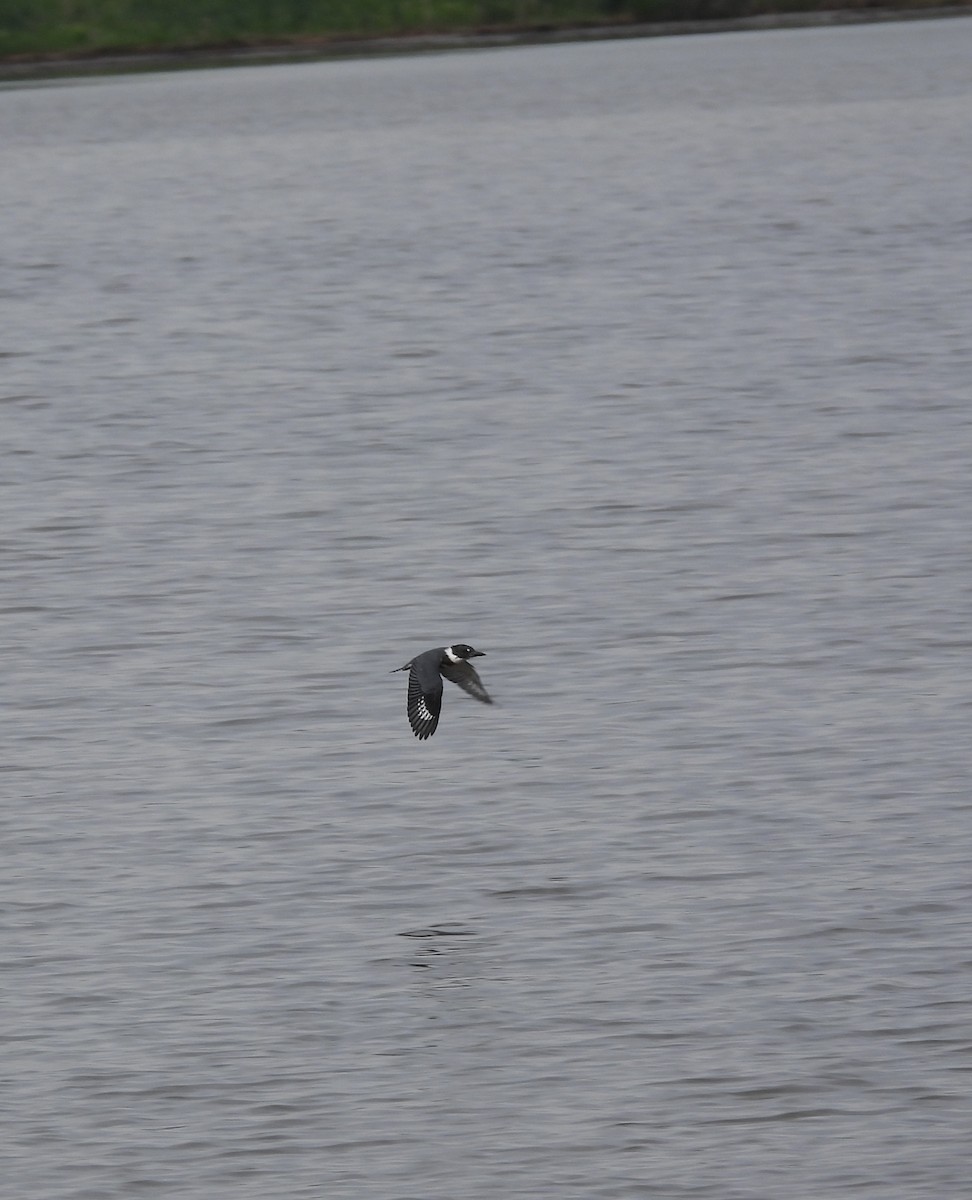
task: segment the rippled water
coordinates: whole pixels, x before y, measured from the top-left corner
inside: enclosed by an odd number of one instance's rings
[[[972,20],[580,45],[121,78],[0,91],[2,258],[4,806],[3,1176],[14,1197],[96,1200],[144,1196],[354,1200],[959,1198],[967,1195],[970,1055],[969,540]],[[410,736],[398,666],[416,651],[454,639],[481,645],[491,710],[448,688],[440,731],[426,744]]]

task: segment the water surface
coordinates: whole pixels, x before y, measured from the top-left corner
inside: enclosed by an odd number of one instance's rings
[[[359,1200],[679,1200],[957,1200],[967,1194],[969,1154],[969,558],[972,21],[949,21],[548,47],[102,79],[0,93],[2,499],[4,583],[4,1176],[14,1195],[41,1200],[130,1200],[135,1196]],[[436,738],[417,744],[404,719],[404,677],[387,674],[418,650],[455,639],[481,646],[492,710],[449,689]]]

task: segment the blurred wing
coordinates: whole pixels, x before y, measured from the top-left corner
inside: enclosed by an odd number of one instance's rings
[[[456,684],[467,693],[483,703],[492,704],[490,697],[475,669],[467,662],[452,663],[445,659],[441,665],[440,669],[443,676]]]
[[[414,735],[420,740],[424,740],[432,736],[436,729],[441,711],[442,689],[441,681],[436,675],[437,685],[429,683],[423,690],[414,665],[409,674],[407,701],[407,714]]]

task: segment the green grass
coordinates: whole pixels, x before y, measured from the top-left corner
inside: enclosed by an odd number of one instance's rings
[[[591,0],[0,0],[0,57],[235,46],[330,37],[394,35],[427,32],[475,32],[490,29],[543,28],[639,21],[718,18],[821,9],[884,7],[917,8],[935,5],[939,0]]]

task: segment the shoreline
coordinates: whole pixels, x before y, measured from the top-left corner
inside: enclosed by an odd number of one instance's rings
[[[426,33],[364,37],[321,36],[242,45],[219,45],[164,49],[146,49],[112,53],[92,52],[68,52],[15,56],[0,60],[0,83],[98,75],[329,60],[350,57],[411,54],[576,42],[662,37],[725,32],[738,32],[972,17],[972,3],[922,8],[839,9],[773,13],[731,18],[588,26],[534,27],[478,31]]]

